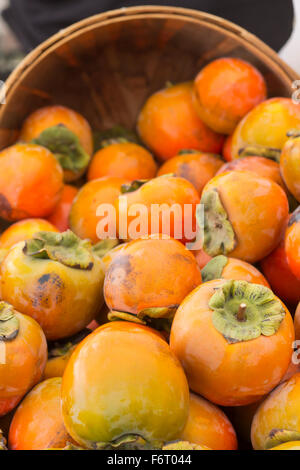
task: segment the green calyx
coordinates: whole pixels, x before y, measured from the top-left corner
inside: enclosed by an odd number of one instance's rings
[[[281,303],[269,288],[261,285],[249,283],[245,281],[239,281],[229,280],[220,286],[212,296],[209,302],[209,307],[213,310],[212,321],[215,327],[224,337],[228,343],[233,343],[251,340],[257,338],[261,335],[266,336],[271,336],[277,332],[285,315],[285,311]]]
[[[200,203],[204,205],[204,240],[203,247],[205,252],[212,257],[219,255],[227,255],[235,248],[236,242],[234,230],[230,222],[226,211],[223,206],[219,195],[217,189],[212,189],[203,193]]]
[[[105,239],[101,241],[94,245],[93,244],[92,250],[95,256],[96,255],[100,259],[104,257],[108,252],[120,244],[118,239]]]
[[[96,442],[91,446],[95,450],[145,450],[160,449],[162,445],[151,444],[147,441],[141,436],[136,434],[126,434],[110,442]]]
[[[137,190],[142,186],[150,180],[135,180],[128,184],[123,184],[121,187],[121,194],[123,194],[136,191]]]
[[[75,235],[70,229],[65,232],[59,233],[42,231],[35,234],[34,238],[27,240],[23,249],[24,254],[35,259],[44,259],[56,261],[66,266],[77,269],[90,270],[93,268],[94,260],[91,243],[87,240],[82,240]]]
[[[211,259],[205,266],[201,271],[202,278],[202,282],[206,282],[210,281],[214,279],[218,279],[222,278],[222,272],[228,261],[227,257],[223,255],[219,255]]]
[[[17,337],[19,330],[19,320],[16,315],[12,305],[9,304],[3,301],[0,301],[0,341],[9,341],[14,339]]]
[[[282,149],[273,148],[260,145],[253,144],[240,149],[238,153],[240,157],[253,156],[258,156],[270,159],[276,161],[278,164],[280,160],[281,150]]]
[[[269,434],[265,442],[265,449],[267,450],[277,446],[286,442],[295,441],[299,441],[300,439],[300,432],[295,431],[291,430],[279,429],[273,429]]]
[[[178,157],[179,155],[192,154],[196,154],[201,152],[194,149],[182,149],[177,153]]]
[[[64,170],[69,170],[78,173],[82,172],[89,165],[90,157],[85,151],[81,145],[78,137],[64,125],[60,124],[46,129],[35,139],[31,142],[48,148],[53,153]]]
[[[113,310],[108,313],[108,320],[111,321],[120,321],[120,320],[132,322],[149,326],[155,329],[160,331],[164,331],[169,334],[171,329],[172,322],[177,309],[179,305],[173,305],[167,307],[147,308],[142,310],[137,314],[132,313],[128,312],[117,311]]]
[[[138,137],[136,133],[132,131],[121,126],[118,125],[104,131],[95,131],[93,135],[94,139],[94,151],[97,151],[103,148],[113,144],[120,143],[129,143],[127,142],[135,143],[141,146],[141,142]]]

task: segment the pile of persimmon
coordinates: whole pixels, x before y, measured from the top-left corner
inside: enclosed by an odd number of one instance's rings
[[[60,449],[135,450],[232,450],[246,448],[284,450],[300,448],[300,354],[296,348],[300,339],[300,169],[300,107],[287,97],[269,97],[265,77],[255,66],[239,58],[223,57],[204,65],[197,75],[185,83],[169,83],[148,97],[137,115],[136,129],[121,127],[117,121],[113,128],[98,128],[90,117],[60,104],[34,110],[22,123],[18,140],[0,153],[0,449],[25,450]]]

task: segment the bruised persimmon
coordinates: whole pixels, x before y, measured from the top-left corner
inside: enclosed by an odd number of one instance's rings
[[[196,394],[190,392],[189,411],[188,421],[181,435],[181,439],[187,441],[200,445],[206,446],[213,450],[233,450],[237,449],[237,438],[233,427],[229,420],[223,411],[213,404]]]
[[[140,179],[152,179],[156,174],[157,170],[157,166],[150,152],[141,146],[131,142],[119,142],[107,146],[97,151],[93,157],[87,175],[88,180],[96,179],[105,176],[119,177],[129,181]]]
[[[204,206],[204,250],[211,256],[222,254],[253,263],[258,261],[269,254],[278,245],[288,220],[288,201],[284,190],[276,183],[271,180],[247,171],[232,171],[215,176],[206,186],[203,191],[201,201]]]
[[[63,187],[63,176],[62,169],[52,153],[45,148],[34,144],[15,144],[5,149],[0,152],[0,216],[5,219],[11,221],[32,217],[47,217],[54,209],[60,199]]]
[[[1,300],[0,305],[0,319],[1,323],[0,342],[0,355],[1,359],[0,372],[0,416],[5,415],[13,409],[33,386],[40,381],[46,364],[47,356],[47,345],[45,336],[41,328],[35,320],[26,315],[22,314],[13,308],[13,306]]]
[[[66,182],[72,181],[78,179],[84,172],[88,166],[93,149],[93,141],[91,129],[89,124],[84,117],[77,112],[69,108],[58,105],[42,107],[35,111],[26,118],[21,129],[19,137],[21,141],[38,143],[38,144],[48,148],[56,157],[64,170],[64,178]]]
[[[99,230],[100,221],[106,221],[106,212],[102,214],[98,214],[97,209],[103,205],[113,205],[115,201],[121,193],[121,186],[126,183],[126,180],[117,177],[107,176],[86,183],[79,191],[72,204],[69,216],[69,222],[71,230],[82,239],[86,238],[90,239],[92,243],[96,243],[103,238],[105,238],[105,234],[101,232],[107,227],[116,230],[116,222],[112,214],[108,213],[108,220],[104,227]]]
[[[244,261],[234,258],[227,257],[223,255],[218,255],[210,260],[201,271],[203,283],[215,279],[242,280],[253,283],[263,285],[269,287],[269,285],[267,281],[260,271],[252,265]]]
[[[260,176],[270,179],[281,186],[284,187],[283,181],[281,177],[279,165],[278,163],[272,160],[263,157],[251,156],[233,160],[230,162],[225,164],[218,170],[217,175],[229,171],[250,171],[255,173]]]
[[[206,183],[214,176],[224,163],[218,155],[217,155],[190,150],[182,150],[178,155],[166,161],[159,169],[157,175],[159,176],[169,174],[187,179],[189,181],[193,184],[199,193],[201,193]]]
[[[58,231],[56,227],[45,219],[32,218],[30,219],[24,219],[9,226],[0,236],[0,250],[7,250],[17,243],[32,238],[34,234],[41,231],[45,231],[56,232]]]
[[[153,236],[149,238],[136,240],[129,243],[115,254],[106,272],[104,286],[104,294],[106,304],[110,310],[109,318],[122,318],[142,323],[147,321],[154,323],[162,318],[166,322],[172,318],[177,308],[186,295],[201,283],[201,273],[194,256],[185,246],[178,241],[171,238],[167,239]]]
[[[44,450],[50,448],[63,448],[69,442],[73,442],[72,438],[67,432],[63,422],[61,406],[61,385],[62,379],[57,377],[45,380],[34,387],[24,399],[17,409],[12,421],[9,432],[9,450]]]
[[[272,98],[261,103],[246,115],[237,126],[233,134],[232,141],[232,153],[234,159],[241,156],[254,155],[267,157],[279,161],[281,151],[285,143],[289,138],[287,134],[290,130],[300,128],[300,107],[289,98]]]
[[[140,238],[146,235],[159,233],[164,234],[185,242],[194,240],[196,234],[196,212],[197,206],[200,201],[199,195],[195,187],[186,179],[170,175],[163,175],[146,182],[142,181],[133,182],[131,185],[126,185],[122,187],[122,193],[115,202],[118,238],[125,240]]]
[[[195,79],[194,86],[198,113],[202,120],[212,129],[216,132],[227,134],[231,134],[240,120],[253,108],[261,102],[266,99],[266,84],[264,79],[260,72],[251,64],[243,60],[236,58],[227,58],[225,57],[212,61],[201,70]]]
[[[285,233],[284,245],[288,263],[290,269],[295,276],[300,280],[300,218],[300,207],[294,211],[289,220],[287,229]]]
[[[253,420],[251,430],[251,439],[254,450],[270,449],[279,445],[289,442],[300,440],[300,373],[297,373],[277,387],[263,402],[258,409]]]
[[[300,202],[300,127],[299,130],[292,131],[288,133],[289,138],[282,148],[280,159],[280,170],[284,181],[287,187],[294,197]]]
[[[69,227],[69,215],[73,201],[78,193],[78,189],[71,185],[64,185],[60,201],[59,201],[54,210],[51,214],[47,219],[52,224],[61,232],[66,231]]]
[[[73,353],[67,365],[62,382],[62,405],[64,422],[67,430],[77,443],[91,449],[119,449],[158,448],[163,443],[179,438],[188,418],[189,396],[187,381],[180,363],[170,350],[169,345],[158,334],[148,327],[129,322],[111,322],[100,327],[83,340]]]
[[[237,406],[257,401],[276,386],[287,371],[292,355],[292,346],[294,339],[294,330],[291,315],[283,304],[266,286],[233,280],[214,280],[202,284],[189,294],[181,304],[175,315],[171,330],[170,347],[183,365],[191,390],[203,396],[214,403],[225,406]]]
[[[13,304],[15,308],[34,318],[42,327],[48,340],[54,340],[73,335],[81,330],[94,319],[102,307],[103,301],[102,289],[104,277],[104,269],[101,260],[93,254],[90,243],[86,240],[81,240],[70,231],[62,233],[39,232],[31,239],[17,244],[10,250],[1,264],[1,294],[3,299]]]
[[[224,138],[207,127],[199,117],[194,107],[193,98],[193,82],[187,82],[171,86],[157,92],[149,97],[139,114],[137,128],[141,139],[155,154],[160,160],[166,160],[173,157],[182,149],[195,149],[203,152],[220,153]]]
[[[283,240],[282,240],[278,246],[265,258],[260,261],[261,270],[268,281],[273,291],[281,300],[289,305],[295,306],[300,300],[300,280],[294,275],[289,266]]]

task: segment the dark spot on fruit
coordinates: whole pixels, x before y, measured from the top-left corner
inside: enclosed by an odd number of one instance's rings
[[[11,205],[5,196],[1,193],[0,194],[0,213],[3,218],[10,218],[12,211],[12,207]]]
[[[38,280],[37,285],[32,301],[34,308],[50,308],[63,301],[63,294],[65,286],[60,276],[55,273],[49,273],[41,276]]]
[[[41,284],[41,285],[48,281],[49,281],[50,277],[50,274],[45,274],[38,279],[39,284]]]

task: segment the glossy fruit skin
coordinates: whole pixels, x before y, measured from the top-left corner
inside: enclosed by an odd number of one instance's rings
[[[191,392],[190,394],[189,417],[186,425],[181,435],[181,439],[197,444],[206,446],[213,450],[237,450],[237,439],[234,429],[226,415],[216,406],[199,396]]]
[[[16,144],[1,151],[0,156],[1,171],[0,178],[0,216],[7,220],[12,221],[32,217],[47,217],[54,209],[60,198],[63,187],[63,172],[61,167],[52,153],[45,148],[34,144]]]
[[[170,441],[178,438],[184,427],[188,416],[189,393],[186,379],[178,360],[171,352],[167,343],[150,328],[128,322],[112,322],[99,327],[80,344],[72,355],[64,374],[62,388],[62,402],[64,422],[69,434],[79,443],[91,449],[96,442],[109,442],[125,434],[139,434],[149,441]]]
[[[292,272],[289,266],[284,246],[284,241],[282,240],[278,246],[267,257],[260,261],[260,264],[262,271],[269,282],[274,293],[284,302],[290,305],[296,305],[300,300],[300,281]]]
[[[143,179],[150,179],[156,176],[157,166],[150,152],[141,146],[130,142],[123,142],[121,143],[115,143],[97,151],[94,156],[89,167],[87,177],[89,181],[95,179],[105,176],[110,176],[123,178],[128,181]]]
[[[229,171],[249,171],[253,172],[262,177],[268,178],[283,187],[285,187],[282,178],[281,179],[279,164],[272,160],[263,157],[255,156],[250,156],[237,159],[225,164],[218,170],[217,175]]]
[[[172,174],[176,176],[184,178],[191,182],[198,191],[200,195],[205,185],[217,172],[222,166],[223,162],[217,155],[199,152],[195,153],[187,153],[178,155],[166,161],[159,169],[157,175],[159,176],[167,174]]]
[[[216,132],[227,134],[231,134],[240,120],[253,108],[261,102],[266,99],[266,84],[264,79],[260,72],[249,63],[237,58],[221,58],[211,62],[200,71],[195,80],[195,93],[197,101],[197,110],[200,117],[208,126]]]
[[[225,406],[238,406],[254,402],[274,388],[280,381],[288,368],[292,353],[292,343],[294,339],[294,332],[292,319],[285,306],[286,314],[277,332],[270,337],[262,336],[250,341],[245,341],[229,344],[221,334],[217,331],[212,322],[212,311],[209,307],[208,303],[216,288],[222,285],[223,280],[214,280],[202,284],[186,297],[176,312],[171,331],[170,342],[171,349],[183,365],[191,390],[203,396],[214,403]],[[273,366],[276,359],[276,368]]]
[[[45,219],[33,218],[28,219],[24,219],[11,225],[1,234],[0,239],[0,249],[8,249],[17,243],[32,238],[34,234],[40,231],[45,231],[56,232],[58,231],[56,227]]]
[[[284,244],[288,264],[293,274],[300,280],[300,249],[299,251],[300,243],[300,221],[296,220],[292,222],[292,218],[291,218],[287,229],[285,233]]]
[[[127,244],[113,259],[105,275],[104,290],[105,301],[110,310],[114,310],[136,314],[147,308],[167,307],[179,305],[186,295],[201,283],[201,273],[193,254],[178,241],[173,239],[163,239],[149,238],[136,240]]]
[[[97,236],[97,226],[103,217],[96,215],[97,208],[102,204],[113,204],[120,194],[122,184],[126,184],[126,180],[120,178],[108,176],[91,181],[85,184],[79,191],[72,204],[69,217],[69,224],[72,231],[78,236],[83,239],[86,238],[90,239],[92,243],[96,243],[102,239]],[[110,224],[115,228],[115,223],[113,219],[110,219]]]
[[[12,421],[9,432],[9,448],[12,450],[43,450],[52,447],[59,448],[63,448],[68,442],[72,442],[72,438],[68,435],[63,422],[61,407],[61,384],[62,380],[59,376],[44,381],[35,386],[24,399],[17,409]]]
[[[245,281],[257,284],[260,284],[269,287],[269,283],[259,270],[250,264],[244,261],[234,258],[229,257],[227,263],[223,269],[221,276],[222,279],[244,280]]]
[[[104,270],[101,260],[94,257],[92,270],[87,270],[72,268],[55,261],[47,259],[34,259],[23,252],[24,243],[20,242],[12,248],[1,264],[1,288],[2,298],[13,305],[17,309],[34,318],[42,327],[48,340],[53,340],[70,336],[83,329],[91,320],[95,318],[103,303],[102,289],[104,274]]]
[[[125,193],[115,201],[118,236],[124,240],[129,240],[134,237],[139,238],[146,235],[161,233],[177,239],[183,242],[191,241],[194,239],[196,230],[196,207],[200,200],[198,192],[191,183],[183,178],[168,176],[161,176],[153,179],[145,183],[138,189],[132,192]],[[131,207],[137,204],[141,204],[145,207],[146,215],[148,219],[146,226],[140,226],[139,234],[130,230],[135,228],[136,215],[130,215]],[[151,222],[151,214],[154,204],[159,205],[165,205],[160,212],[158,222],[158,226],[153,229]],[[164,228],[163,221],[166,214],[170,214],[170,223]],[[175,214],[170,211],[173,205],[180,205],[180,212]],[[186,213],[184,205],[190,205],[191,213]],[[126,224],[127,229],[123,228]],[[127,208],[124,203],[127,202]]]
[[[229,162],[233,160],[231,148],[232,142],[232,134],[226,137],[224,143],[222,150],[222,155],[225,161]]]
[[[75,111],[69,108],[59,105],[49,106],[38,109],[28,116],[24,122],[19,137],[21,141],[27,142],[38,137],[43,130],[60,124],[64,124],[71,131],[78,136],[82,146],[89,155],[91,155],[93,150],[93,145],[91,129],[85,118]]]
[[[290,450],[288,451],[296,450],[300,450],[300,441],[289,441],[291,442],[286,442],[270,449],[268,450]]]
[[[36,321],[28,316],[15,311],[15,314],[19,320],[20,329],[15,339],[4,343],[5,347],[5,364],[0,364],[0,416],[5,415],[14,408],[31,388],[40,381],[46,364],[47,356],[47,344],[45,336],[42,330]]]
[[[198,116],[194,107],[193,88],[192,82],[187,82],[166,88],[157,92],[149,97],[141,111],[138,118],[137,129],[141,139],[155,154],[159,159],[163,161],[173,157],[182,149],[192,149],[204,152],[220,153],[224,138],[207,127]]]
[[[292,99],[288,98],[273,98],[265,101],[258,105],[243,118],[234,131],[232,141],[232,150],[233,158],[239,158],[239,150],[248,145],[259,145],[277,149],[282,149],[285,143],[288,139],[287,132],[292,129],[296,129],[300,127],[300,110],[298,105],[293,103]]]
[[[294,197],[300,202],[300,137],[289,139],[284,145],[281,153],[280,160],[280,170],[285,183],[287,187]]]
[[[266,256],[276,247],[279,242],[286,227],[288,218],[288,201],[284,190],[278,185],[272,181],[249,172],[243,171],[232,171],[215,176],[205,187],[203,192],[216,188],[218,192],[223,205],[227,213],[235,234],[237,242],[235,248],[228,255],[232,257],[241,259],[250,263],[254,263]]]
[[[76,196],[78,192],[77,188],[71,185],[64,185],[62,194],[61,198],[59,202],[52,213],[47,219],[52,224],[61,232],[66,231],[69,227],[69,216],[71,208],[73,201]]]
[[[251,432],[251,439],[254,449],[261,450],[265,448],[267,437],[272,430],[281,429],[300,432],[300,401],[299,397],[300,391],[300,373],[297,373],[288,380],[278,386],[265,400],[260,406],[255,415],[252,423]]]

